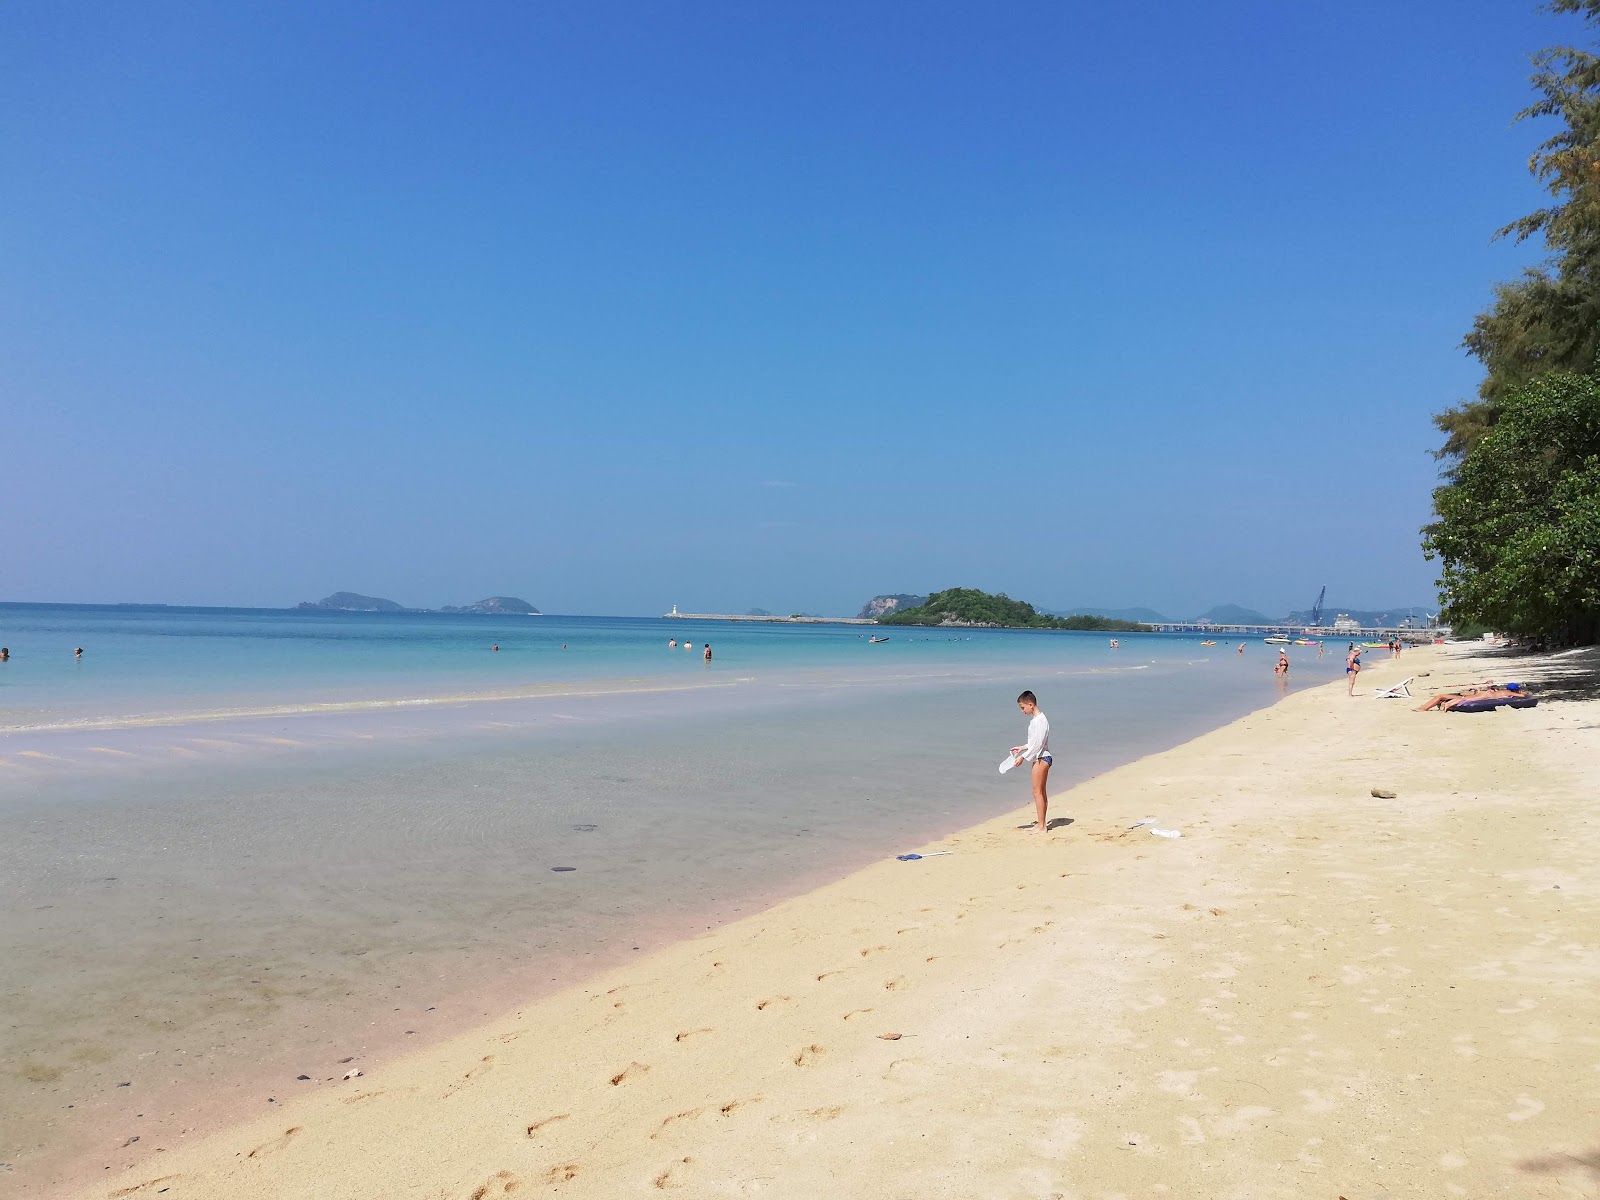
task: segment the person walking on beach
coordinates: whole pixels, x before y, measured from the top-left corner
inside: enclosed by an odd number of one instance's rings
[[[1042,832],[1047,831],[1047,780],[1053,757],[1049,750],[1049,722],[1044,713],[1039,710],[1035,694],[1030,690],[1024,690],[1017,699],[1018,707],[1029,720],[1027,741],[1025,745],[1012,747],[1011,751],[1015,764],[1020,766],[1024,761],[1031,763],[1031,780],[1037,820],[1031,831]]]
[[[1360,650],[1352,642],[1347,658],[1347,664],[1346,668],[1348,680],[1347,695],[1353,696],[1354,684],[1361,668],[1360,657]]]

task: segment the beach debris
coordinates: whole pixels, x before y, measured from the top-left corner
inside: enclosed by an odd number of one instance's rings
[[[589,823],[575,824],[572,827],[573,830],[579,832],[592,832],[597,830],[597,824]]]
[[[896,856],[898,861],[914,861],[944,855],[952,854],[954,851],[944,851],[942,852],[934,852],[926,855],[914,853],[903,854]]]
[[[1385,799],[1393,799],[1397,798],[1397,794],[1393,791],[1377,788],[1373,788],[1370,793],[1374,798]]]
[[[1132,825],[1126,827],[1128,831],[1135,830],[1141,827],[1154,824],[1158,818],[1144,818]]]
[[[903,1036],[901,1033],[895,1032],[883,1033],[876,1036],[881,1040],[891,1041],[900,1040]]]
[[[577,868],[569,866],[559,866],[550,868],[552,872],[563,873],[574,872]]]
[[[306,1074],[300,1074],[295,1078],[299,1081],[308,1081],[312,1078]]]
[[[1179,838],[1183,835],[1180,830],[1169,830],[1152,827],[1149,832],[1155,836],[1172,839]]]
[[[120,1088],[127,1087],[131,1087],[131,1081],[127,1081],[125,1082],[119,1082],[116,1086]]]
[[[343,1080],[348,1080],[362,1076],[363,1072],[359,1069],[352,1069],[343,1075]]]
[[[338,1060],[339,1064],[345,1064],[354,1061],[354,1056],[347,1056]]]

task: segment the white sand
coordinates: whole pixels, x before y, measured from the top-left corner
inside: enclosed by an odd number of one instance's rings
[[[194,1143],[119,1148],[123,1131],[106,1130],[106,1169],[82,1197],[483,1200],[500,1196],[1047,1197],[1587,1196],[1600,1190],[1600,702],[1568,701],[1480,716],[1414,713],[1407,702],[1346,697],[1342,683],[1304,693],[1198,740],[1099,777],[1052,800],[1052,814],[1074,822],[1041,838],[1018,832],[1025,809],[930,846],[956,853],[913,863],[889,861],[346,1082],[330,1061],[314,1091],[255,1121]],[[1425,650],[1362,674],[1362,690],[1426,669],[1430,684],[1505,675],[1505,669]],[[1184,833],[1175,841],[1124,828],[1147,816]],[[1071,730],[1058,731],[1059,754],[1072,754]]]

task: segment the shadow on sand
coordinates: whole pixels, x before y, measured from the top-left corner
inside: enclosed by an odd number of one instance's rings
[[[1514,648],[1487,649],[1476,656],[1506,664],[1495,678],[1511,679],[1524,684],[1532,694],[1543,700],[1600,700],[1600,645],[1547,654],[1538,654]]]

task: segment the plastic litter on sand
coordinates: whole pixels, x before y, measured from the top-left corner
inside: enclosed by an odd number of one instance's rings
[[[898,861],[914,861],[937,856],[952,854],[954,852],[946,851],[944,852],[934,852],[926,855],[913,853],[903,854],[896,856]]]
[[[1157,828],[1151,828],[1150,831],[1153,835],[1169,839],[1180,838],[1183,834],[1178,830],[1169,830]]]

